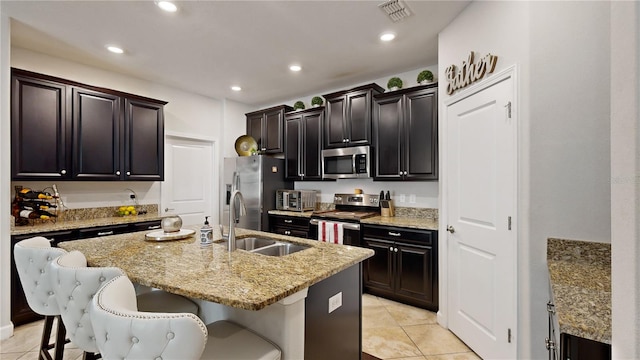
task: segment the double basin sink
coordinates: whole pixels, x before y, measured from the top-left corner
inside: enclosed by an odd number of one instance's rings
[[[278,257],[287,255],[301,251],[310,248],[310,246],[290,243],[267,238],[253,237],[245,237],[241,238],[237,238],[236,243],[237,249],[245,250],[253,253]]]

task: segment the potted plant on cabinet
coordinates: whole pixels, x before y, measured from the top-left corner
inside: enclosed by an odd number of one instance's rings
[[[398,77],[393,77],[391,78],[390,78],[387,85],[388,89],[392,91],[402,88],[403,85],[403,81]]]
[[[433,74],[431,71],[427,70],[423,70],[418,74],[417,78],[417,82],[422,85],[424,85],[433,82]]]
[[[312,106],[315,107],[322,106],[323,104],[323,99],[319,96],[314,96],[311,101]]]
[[[300,110],[305,109],[305,106],[303,102],[302,101],[298,101],[294,103],[293,108],[295,110]]]

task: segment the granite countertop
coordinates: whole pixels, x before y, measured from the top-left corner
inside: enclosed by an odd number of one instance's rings
[[[377,225],[401,227],[428,230],[438,230],[438,219],[430,217],[408,216],[397,216],[391,217],[375,216],[363,219],[359,222],[363,224],[373,224]],[[301,217],[305,217],[310,218],[314,211],[300,212],[274,210],[270,210],[268,214]]]
[[[148,231],[65,242],[61,242],[58,246],[66,250],[78,250],[85,254],[90,266],[113,266],[121,268],[133,282],[193,298],[197,298],[247,310],[260,310],[366,259],[374,254],[373,250],[357,247],[325,243],[293,237],[243,229],[236,229],[237,237],[262,236],[307,245],[312,248],[281,257],[273,257],[237,250],[229,254],[225,243],[219,238],[209,247],[200,247],[198,225],[184,228],[197,230],[194,235],[183,240],[169,241],[146,241],[144,236]]]
[[[302,212],[294,211],[274,210],[270,210],[269,209],[268,214],[277,215],[290,216],[295,217],[299,217],[310,218],[314,211],[306,211]]]
[[[549,271],[552,294],[558,321],[560,333],[564,333],[604,343],[611,344],[611,244],[549,238],[547,244],[547,264]]]
[[[18,235],[67,230],[113,225],[125,224],[149,221],[160,220],[162,217],[155,215],[146,214],[148,215],[142,215],[115,217],[105,217],[89,219],[75,220],[65,220],[53,222],[48,221],[39,224],[24,226],[16,226],[11,229],[11,235]]]
[[[390,226],[410,228],[426,230],[438,230],[438,223],[437,219],[432,218],[416,217],[402,217],[398,216],[390,217],[376,216],[361,220],[361,224],[373,224],[377,225]]]

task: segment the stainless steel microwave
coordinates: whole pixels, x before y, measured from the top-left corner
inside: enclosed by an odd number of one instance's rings
[[[330,179],[357,178],[367,178],[371,176],[370,166],[371,160],[370,146],[359,146],[355,147],[322,150],[322,174],[323,178]]]

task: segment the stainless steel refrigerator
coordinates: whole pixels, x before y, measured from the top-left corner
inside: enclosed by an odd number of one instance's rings
[[[224,185],[222,191],[223,206],[221,223],[228,227],[229,221],[229,200],[233,190],[237,189],[242,193],[247,211],[245,216],[240,217],[237,227],[256,230],[268,231],[268,211],[275,208],[276,189],[293,189],[293,182],[285,181],[284,166],[284,160],[261,155],[249,156],[228,158],[224,158]]]

